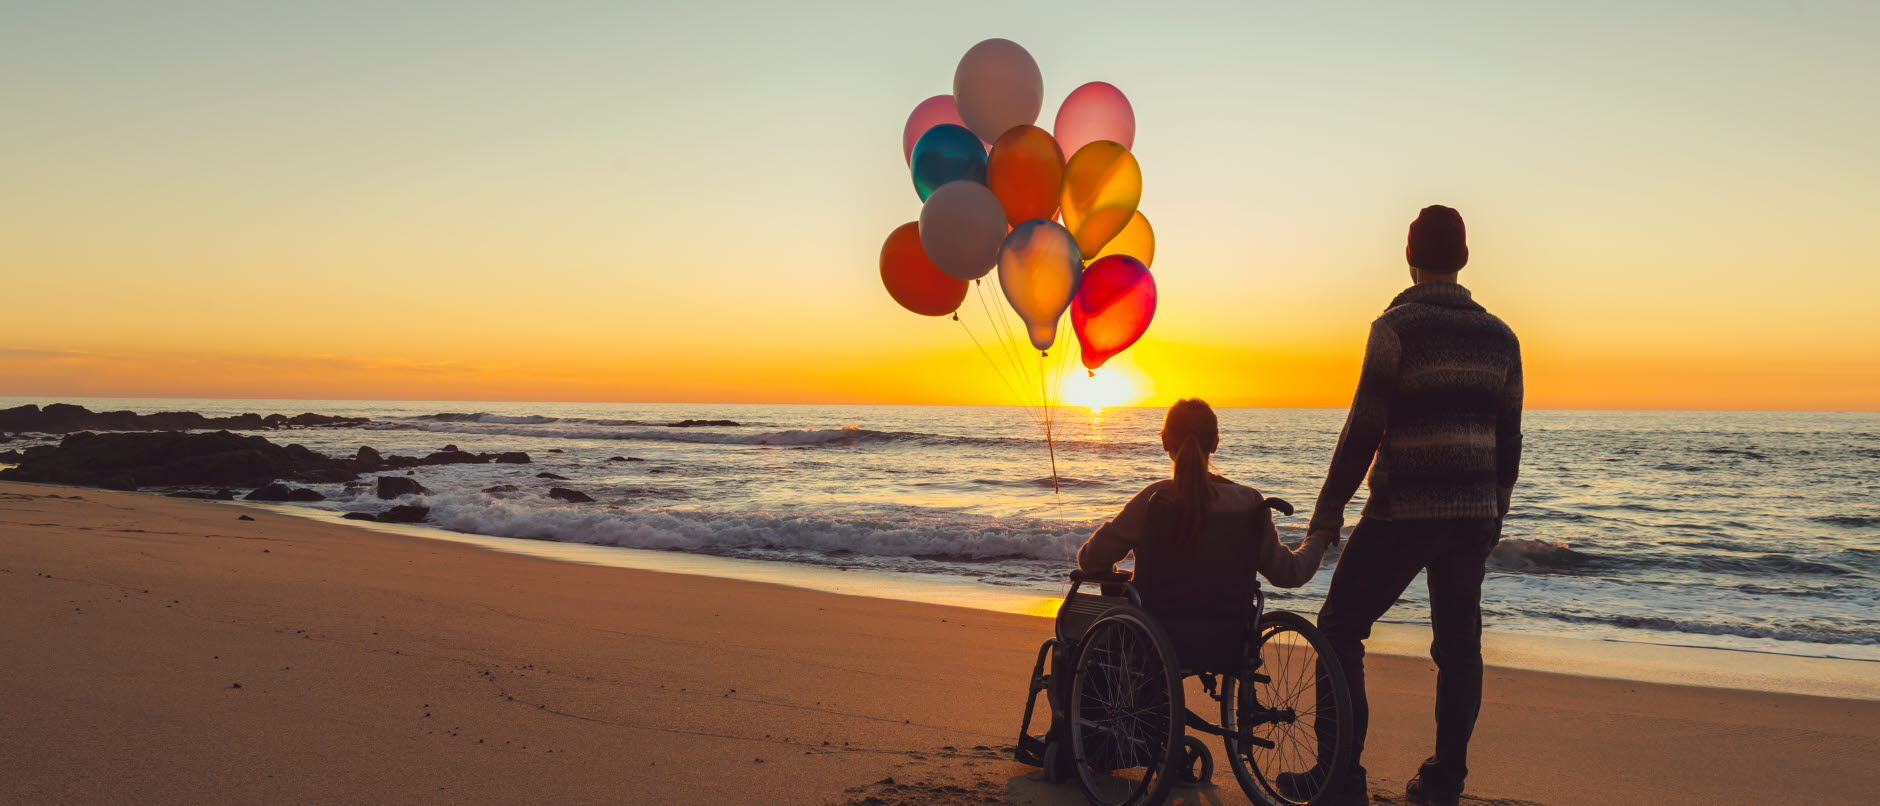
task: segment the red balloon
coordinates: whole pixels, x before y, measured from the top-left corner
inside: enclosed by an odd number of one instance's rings
[[[928,316],[944,316],[954,313],[963,301],[968,291],[968,281],[945,274],[928,258],[920,240],[919,222],[908,222],[895,229],[883,244],[879,261],[882,282],[896,302],[912,312]]]
[[[1136,342],[1146,331],[1154,316],[1157,294],[1153,277],[1141,261],[1126,255],[1111,255],[1099,259],[1086,269],[1070,309],[1073,328],[1079,340],[1084,365],[1092,371]]]
[[[988,158],[986,184],[1002,204],[1009,226],[1015,226],[1032,219],[1054,219],[1057,213],[1065,163],[1064,155],[1048,132],[1034,125],[1013,126],[996,140]]]

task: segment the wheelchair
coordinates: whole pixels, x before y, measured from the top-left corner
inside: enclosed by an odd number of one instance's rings
[[[1054,636],[1042,644],[1034,666],[1015,755],[1019,762],[1043,768],[1053,784],[1075,777],[1090,803],[1096,806],[1156,806],[1166,801],[1176,783],[1196,787],[1209,781],[1215,765],[1207,744],[1186,729],[1219,737],[1238,784],[1252,802],[1269,806],[1304,806],[1327,803],[1347,777],[1353,736],[1351,696],[1344,674],[1323,635],[1308,619],[1290,612],[1266,612],[1264,593],[1256,587],[1244,622],[1238,659],[1204,669],[1184,666],[1164,625],[1146,610],[1129,571],[1090,573],[1079,570],[1069,576],[1071,587],[1058,612]],[[1219,724],[1210,723],[1185,705],[1187,678],[1197,677],[1203,693],[1219,703]],[[1032,735],[1031,725],[1040,692],[1046,695],[1051,726],[1044,734]],[[1321,747],[1331,750],[1329,762],[1321,763]]]

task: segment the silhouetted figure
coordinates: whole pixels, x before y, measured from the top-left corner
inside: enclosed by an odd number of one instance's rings
[[[1166,415],[1160,440],[1172,459],[1172,478],[1151,483],[1132,498],[1115,518],[1100,526],[1077,553],[1080,569],[1107,572],[1133,551],[1136,555],[1135,582],[1145,608],[1161,619],[1183,662],[1196,669],[1221,670],[1232,668],[1240,656],[1247,611],[1257,585],[1256,572],[1281,588],[1303,586],[1317,572],[1327,541],[1309,538],[1295,550],[1281,544],[1269,502],[1259,491],[1209,472],[1210,456],[1219,446],[1218,419],[1209,405],[1196,398],[1175,402]]]
[[[1368,803],[1361,752],[1369,721],[1363,670],[1364,640],[1419,572],[1427,571],[1433,640],[1430,653],[1438,667],[1435,751],[1409,783],[1411,803],[1455,804],[1467,774],[1467,748],[1480,706],[1482,678],[1480,596],[1486,558],[1499,539],[1519,465],[1523,387],[1519,345],[1512,330],[1477,303],[1455,278],[1468,259],[1464,223],[1455,209],[1431,205],[1411,224],[1406,252],[1414,285],[1400,293],[1372,324],[1358,387],[1307,532],[1336,544],[1347,504],[1369,470],[1369,498],[1338,563],[1318,623],[1341,661],[1351,687],[1356,721],[1353,774],[1338,803]]]

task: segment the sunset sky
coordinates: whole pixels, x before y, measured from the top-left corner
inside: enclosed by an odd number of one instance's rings
[[[1112,81],[1133,100],[1161,305],[1148,337],[1107,369],[1141,403],[1199,394],[1219,405],[1345,406],[1369,321],[1404,284],[1403,231],[1421,205],[1447,203],[1467,217],[1473,257],[1461,280],[1523,337],[1531,408],[1880,408],[1880,3],[1863,2],[1506,4],[954,2],[950,3],[6,3],[0,17],[0,395],[914,403],[1011,402],[956,323],[901,311],[881,288],[875,262],[884,236],[920,212],[900,154],[901,128],[915,102],[949,90],[958,56],[981,38],[1009,37],[1032,51],[1044,73],[1046,126],[1065,92],[1089,80]]]

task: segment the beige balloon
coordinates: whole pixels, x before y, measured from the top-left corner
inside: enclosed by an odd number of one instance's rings
[[[1037,63],[1023,47],[1009,40],[996,38],[980,42],[967,51],[957,66],[954,81],[955,102],[960,116],[972,132],[986,142],[994,142],[1011,127],[1035,123],[1042,108],[1042,77]]]
[[[941,186],[930,195],[924,204],[919,220],[919,233],[922,247],[933,264],[948,275],[964,280],[974,280],[987,274],[998,261],[1000,248],[1008,230],[1003,209],[996,196],[984,185],[968,180],[957,180]]]

